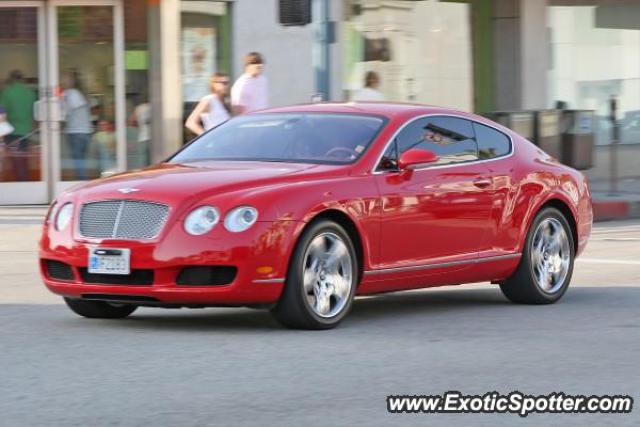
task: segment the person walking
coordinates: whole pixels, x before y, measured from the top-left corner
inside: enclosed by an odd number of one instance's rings
[[[365,76],[365,87],[357,91],[353,96],[352,101],[384,101],[384,95],[379,91],[380,79],[378,73],[372,71],[368,71]]]
[[[137,144],[135,147],[135,159],[133,162],[134,168],[138,168],[148,166],[151,160],[151,133],[152,111],[151,105],[146,94],[141,94],[139,98],[139,102],[133,110],[129,118],[129,126],[137,128]],[[128,162],[133,163],[130,157]]]
[[[94,150],[97,155],[99,170],[101,174],[112,174],[115,172],[116,164],[116,137],[113,124],[109,121],[101,118],[98,122],[96,132],[93,134],[91,139]]]
[[[8,83],[0,95],[0,107],[3,107],[6,113],[6,120],[13,128],[13,132],[9,135],[5,137],[5,141],[14,153],[12,157],[12,162],[16,181],[27,181],[29,177],[28,154],[28,142],[29,134],[34,130],[33,107],[37,99],[35,91],[29,88],[25,83],[22,71],[18,70],[12,70],[9,76]]]
[[[262,55],[257,52],[251,52],[245,56],[245,63],[244,72],[235,82],[231,90],[231,101],[234,114],[242,114],[267,108],[268,104],[268,83],[267,78],[263,75],[264,67],[264,61]]]
[[[185,125],[190,131],[197,135],[201,135],[205,131],[217,126],[230,118],[230,111],[227,101],[227,91],[229,84],[229,80],[228,76],[222,73],[217,73],[210,77],[210,89],[211,93],[205,96],[200,100],[187,119]]]
[[[66,124],[64,130],[70,150],[75,172],[75,178],[79,180],[88,180],[88,175],[86,165],[86,157],[93,131],[91,119],[90,105],[82,89],[79,73],[73,70],[70,70],[64,73],[62,80],[62,85],[64,90],[63,97]]]

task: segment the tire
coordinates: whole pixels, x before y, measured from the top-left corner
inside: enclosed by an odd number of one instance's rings
[[[499,285],[503,293],[511,302],[525,304],[548,304],[556,302],[564,295],[571,281],[575,257],[574,240],[568,221],[560,211],[550,206],[540,211],[536,216],[527,234],[520,262],[512,276]]]
[[[277,321],[288,328],[315,330],[330,329],[338,325],[351,309],[357,285],[359,268],[356,254],[351,238],[341,225],[329,220],[319,220],[306,228],[299,239],[290,262],[284,290],[277,304],[271,311]],[[307,283],[305,288],[305,276]]]
[[[113,319],[124,318],[128,316],[138,308],[136,305],[124,304],[113,304],[101,301],[91,301],[79,299],[64,298],[66,305],[75,313],[86,318],[107,319]]]

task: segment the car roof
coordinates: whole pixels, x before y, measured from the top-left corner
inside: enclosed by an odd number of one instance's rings
[[[271,113],[276,112],[280,113],[295,112],[311,112],[372,114],[384,116],[390,118],[400,115],[407,116],[422,114],[452,114],[472,117],[470,113],[458,110],[448,108],[418,104],[393,102],[384,102],[360,101],[358,102],[344,102],[340,103],[332,102],[327,102],[295,105],[291,106],[272,108],[254,112],[257,113]]]

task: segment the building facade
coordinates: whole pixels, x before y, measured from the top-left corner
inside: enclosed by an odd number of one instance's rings
[[[590,174],[605,176],[607,145],[610,141],[609,98],[618,98],[623,173],[633,174],[633,164],[640,161],[640,45],[640,0],[314,0],[314,23],[297,28],[279,25],[277,0],[30,0],[0,1],[0,115],[14,130],[0,142],[0,204],[45,204],[72,184],[121,170],[138,168],[163,159],[191,137],[184,129],[184,120],[194,105],[208,90],[208,77],[214,72],[228,73],[233,80],[243,72],[242,56],[249,51],[260,51],[265,56],[271,106],[308,102],[319,93],[330,100],[349,100],[363,87],[365,74],[372,70],[380,76],[380,91],[386,100],[441,105],[479,112],[550,108],[560,101],[570,108],[596,110],[596,167]]]

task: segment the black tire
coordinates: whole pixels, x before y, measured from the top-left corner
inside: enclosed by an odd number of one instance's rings
[[[552,207],[548,207],[541,210],[536,216],[528,231],[519,265],[513,275],[500,284],[501,291],[511,302],[523,304],[551,304],[559,300],[565,293],[570,283],[574,265],[575,254],[574,237],[567,219],[560,211]],[[533,240],[535,232],[540,224],[547,219],[557,220],[561,225],[568,239],[569,260],[568,271],[562,284],[557,289],[550,293],[540,287],[535,277]]]
[[[113,319],[124,318],[128,316],[138,308],[136,305],[126,304],[113,304],[101,301],[93,301],[78,299],[64,298],[66,305],[75,313],[86,318],[105,319]]]
[[[307,227],[299,239],[290,262],[284,290],[278,302],[271,312],[278,322],[289,328],[296,329],[319,330],[335,328],[351,309],[358,282],[358,274],[359,270],[358,261],[353,243],[349,235],[341,225],[329,220],[318,220]],[[331,317],[321,317],[311,307],[304,289],[303,278],[305,255],[310,244],[314,238],[324,233],[333,233],[339,237],[345,245],[351,260],[351,285],[346,302],[342,309]]]

